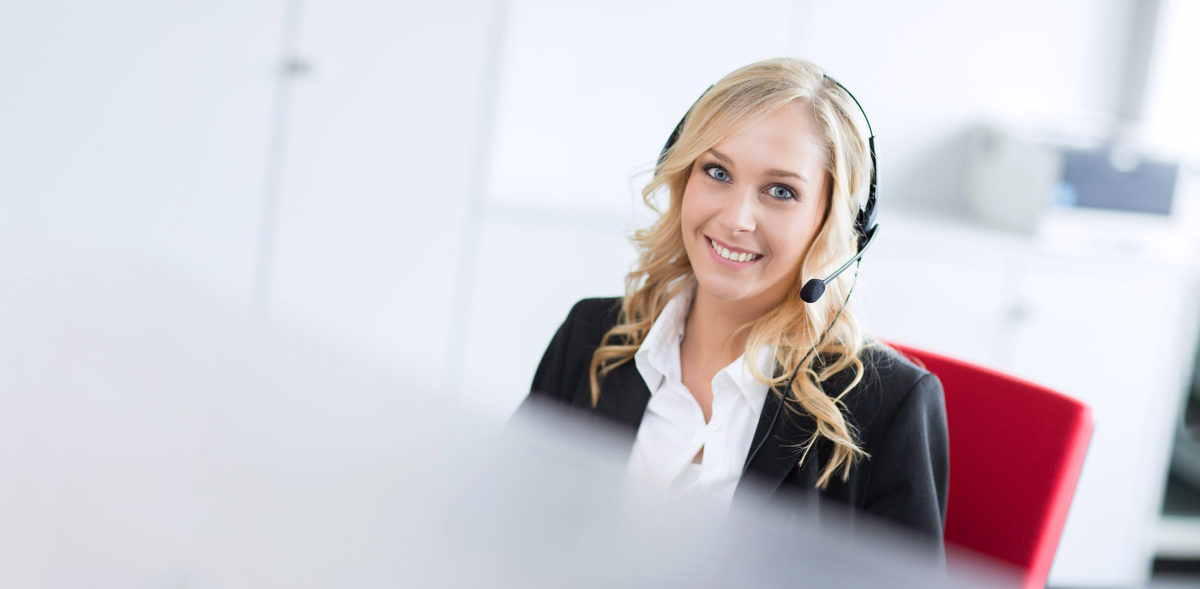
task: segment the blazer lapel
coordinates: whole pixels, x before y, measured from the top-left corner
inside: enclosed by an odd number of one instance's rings
[[[739,483],[735,496],[740,498],[746,495],[748,486],[754,491],[768,496],[776,491],[787,476],[797,465],[816,428],[815,420],[794,402],[782,407],[779,389],[773,389],[767,395],[751,445],[751,454],[748,454],[742,481],[750,481],[748,485]],[[817,443],[812,446],[800,467],[799,488],[814,488],[820,473],[821,456],[820,451],[822,444]]]
[[[636,431],[643,417],[651,395],[632,358],[609,373],[601,382],[601,392],[595,412],[629,427]],[[587,391],[589,396],[586,402],[590,403],[590,391]]]

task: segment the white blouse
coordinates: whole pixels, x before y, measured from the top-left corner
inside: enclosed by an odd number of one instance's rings
[[[636,435],[628,469],[629,481],[674,493],[703,494],[703,503],[712,506],[715,513],[722,514],[727,511],[740,478],[769,388],[754,379],[744,361],[745,353],[716,374],[711,384],[713,396],[710,421],[705,423],[701,406],[682,382],[680,352],[686,321],[695,291],[694,278],[691,286],[669,301],[654,323],[634,358],[636,366],[652,395]],[[763,347],[756,356],[763,373],[769,375],[774,364],[770,347]],[[691,462],[702,447],[704,451],[701,464]]]

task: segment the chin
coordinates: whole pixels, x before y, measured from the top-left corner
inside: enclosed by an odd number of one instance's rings
[[[725,301],[736,301],[750,298],[758,293],[752,288],[748,288],[745,284],[732,284],[728,279],[715,279],[711,277],[707,277],[697,274],[698,289],[703,290],[706,294],[715,299]]]

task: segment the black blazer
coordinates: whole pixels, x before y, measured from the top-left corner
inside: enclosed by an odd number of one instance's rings
[[[913,364],[890,347],[881,344],[865,349],[861,356],[865,369],[862,381],[843,398],[844,410],[862,449],[870,455],[855,463],[846,482],[836,475],[824,491],[817,492],[814,485],[831,454],[832,444],[823,439],[813,447],[803,465],[798,465],[802,445],[809,439],[815,423],[810,416],[783,409],[773,429],[769,428],[781,398],[776,393],[767,396],[751,446],[752,450],[769,434],[770,438],[749,464],[742,481],[755,478],[753,487],[766,492],[771,502],[791,502],[820,510],[821,501],[835,501],[853,508],[841,512],[870,514],[925,535],[940,549],[946,509],[948,469],[947,429],[942,386],[936,376]],[[603,336],[617,321],[621,298],[597,298],[578,301],[555,334],[538,367],[531,388],[530,399],[546,397],[569,404],[574,410],[593,412],[629,429],[631,445],[651,395],[632,360],[611,371],[602,381],[598,405],[592,409],[588,373],[591,357]],[[848,385],[852,376],[848,369],[829,378],[822,387],[836,393]],[[747,484],[739,484],[735,497],[746,495]]]

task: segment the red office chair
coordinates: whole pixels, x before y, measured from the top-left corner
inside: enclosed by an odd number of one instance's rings
[[[950,461],[949,490],[944,538],[948,544],[962,546],[1017,566],[1022,572],[1023,587],[1044,587],[1053,560],[1093,429],[1091,409],[1083,403],[1046,388],[958,360],[901,345],[888,344],[938,377],[943,384],[947,414]]]

